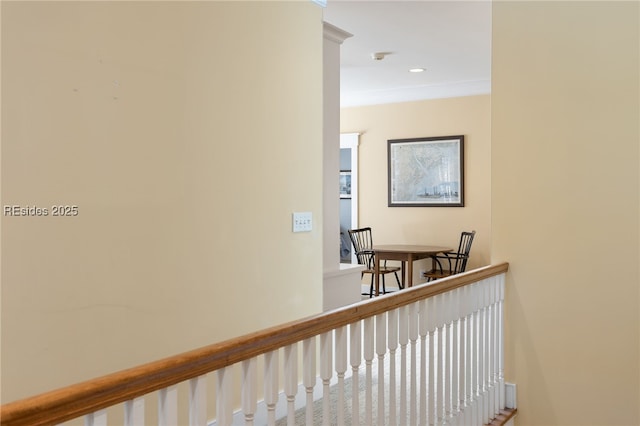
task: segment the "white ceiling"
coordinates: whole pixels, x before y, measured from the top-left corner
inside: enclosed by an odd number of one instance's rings
[[[491,85],[491,2],[483,0],[469,1],[446,0],[442,1],[413,1],[395,0],[381,1],[359,0],[327,0],[324,16],[325,21],[354,35],[341,44],[341,107],[389,103],[490,93]],[[371,58],[372,52],[391,52],[382,60],[376,61]],[[408,73],[409,68],[426,68],[424,73]]]

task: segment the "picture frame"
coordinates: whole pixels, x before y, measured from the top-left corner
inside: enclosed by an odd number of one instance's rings
[[[351,198],[351,170],[341,170],[340,173],[339,183],[340,191],[340,199],[347,199]]]
[[[388,207],[464,207],[464,135],[429,137],[388,140]]]

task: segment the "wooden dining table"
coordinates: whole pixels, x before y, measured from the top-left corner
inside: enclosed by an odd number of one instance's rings
[[[440,246],[420,245],[390,244],[392,245],[374,245],[375,259],[374,274],[375,296],[379,295],[379,273],[381,261],[394,260],[402,262],[402,284],[406,287],[412,287],[413,283],[413,262],[417,260],[428,258],[432,258],[432,268],[436,267],[435,256],[441,253],[453,252],[452,248]],[[406,286],[405,283],[405,268],[406,270]]]

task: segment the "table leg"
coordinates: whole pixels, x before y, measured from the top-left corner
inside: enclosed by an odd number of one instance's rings
[[[374,291],[375,296],[379,296],[379,279],[380,273],[379,275],[380,265],[380,260],[378,255],[376,253],[375,257],[374,268],[374,284],[375,288]]]
[[[407,261],[408,265],[407,270],[407,287],[412,287],[413,271],[413,258],[412,254],[409,254],[408,257]]]

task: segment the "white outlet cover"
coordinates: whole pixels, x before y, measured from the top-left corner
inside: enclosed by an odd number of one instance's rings
[[[292,215],[292,232],[308,232],[312,231],[312,212],[294,212]]]

